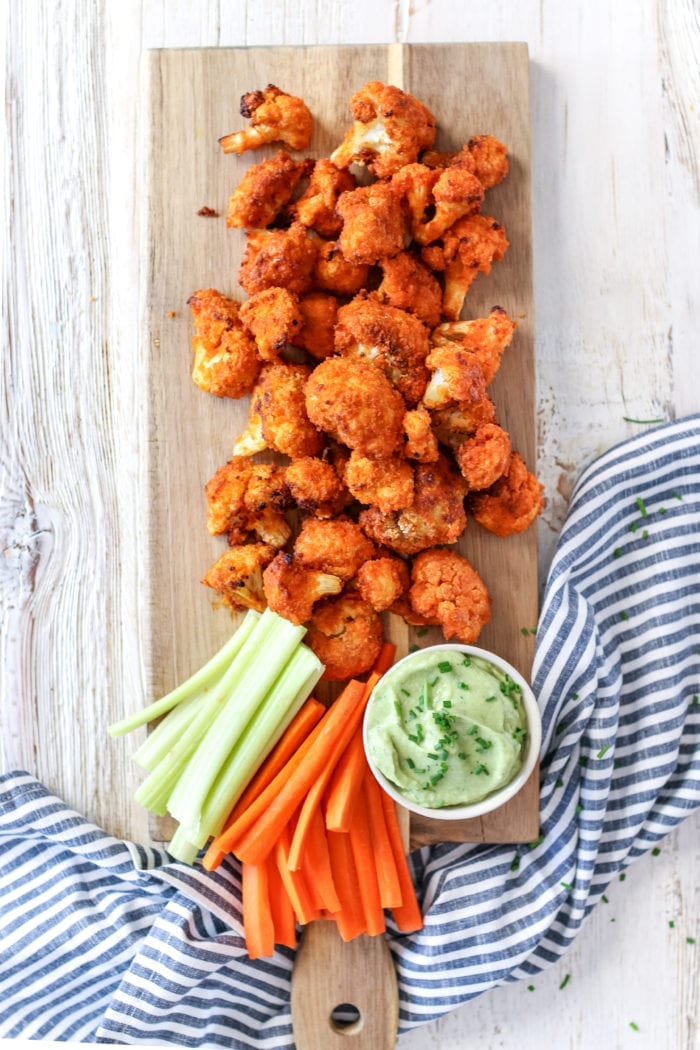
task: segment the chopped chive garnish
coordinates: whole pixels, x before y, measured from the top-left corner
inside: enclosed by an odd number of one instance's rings
[[[629,615],[626,611],[622,611],[620,614],[620,619],[624,621],[626,621],[629,619]]]
[[[631,1021],[630,1023],[629,1021],[629,1026],[633,1031],[637,1032],[640,1030],[638,1025],[633,1021]]]
[[[623,553],[621,547],[616,547],[613,552],[613,556],[616,558],[620,557]]]
[[[407,759],[407,764],[410,769],[415,769],[415,763],[410,757],[408,758]]]
[[[659,424],[664,422],[664,417],[660,417],[647,419],[640,419],[633,417],[623,416],[623,421],[632,423],[645,425],[654,424]]]
[[[410,697],[410,692],[406,689],[402,687],[400,691],[401,691],[401,693],[407,697]]]
[[[397,715],[398,715],[399,719],[403,719],[403,710],[400,701],[396,700],[394,703],[395,710]]]
[[[686,943],[690,944],[691,945],[695,945],[696,943],[696,939],[692,937],[688,936],[687,938],[686,936]]]
[[[450,700],[445,700],[443,703],[443,707],[447,708],[451,708],[452,706],[452,701]]]
[[[489,749],[492,745],[492,741],[485,739],[479,736],[476,737],[477,750],[481,751]]]
[[[434,760],[437,760],[439,756],[436,753],[430,752],[428,754],[427,752],[427,757]]]
[[[466,752],[462,751],[461,750],[458,754],[458,758],[461,760],[466,760],[467,756]]]
[[[532,992],[535,990],[535,986],[531,984],[527,986],[527,990],[531,992]]]
[[[545,833],[541,832],[537,839],[530,843],[530,848],[534,848],[540,844],[541,844],[544,839],[544,834]]]
[[[478,728],[476,725],[472,725],[470,729],[468,731],[468,735],[471,736],[475,736],[478,732]]]
[[[675,924],[674,920],[669,920],[668,925],[670,929],[674,929],[675,928]]]
[[[564,888],[568,891],[574,890],[573,889],[573,885],[570,883],[563,881],[559,884]]]
[[[563,779],[560,777],[556,779],[555,786],[557,787],[563,787],[564,785]]]
[[[416,644],[411,644],[409,647],[409,652],[412,653],[416,652],[421,648]]]
[[[626,877],[626,875],[625,873],[621,873],[619,876],[619,881],[621,882],[625,881]]]
[[[419,637],[424,637],[428,632],[428,628],[426,627],[422,627],[416,630],[416,635]]]
[[[460,683],[459,684],[459,688],[465,691],[469,691],[469,685],[466,683],[462,682]]]
[[[462,660],[463,666],[469,667],[471,664],[471,657],[467,655],[468,656],[465,656],[463,662]]]
[[[565,722],[561,722],[556,725],[555,730],[555,734],[559,734],[565,730],[566,728],[566,724]]]
[[[654,847],[651,852],[653,857],[660,855],[661,851],[662,850],[658,847]]]
[[[603,894],[601,898],[602,902],[607,904],[608,902],[609,904],[609,900],[605,894]]]
[[[442,673],[447,673],[452,671],[452,666],[451,662],[447,661],[441,661],[438,665],[438,670]]]
[[[512,871],[518,871],[520,866],[520,858],[519,854],[516,854],[511,864],[510,869]]]
[[[480,763],[474,768],[473,772],[475,775],[488,774],[488,768],[482,763]]]
[[[637,497],[635,501],[637,507],[642,517],[648,517],[648,512],[644,502],[641,497]]]
[[[679,492],[675,491],[672,494],[673,498],[678,499],[676,500],[682,501],[683,497],[682,496]]]
[[[496,701],[497,697],[495,695],[491,695],[485,698],[485,702],[492,702]]]
[[[562,990],[568,983],[570,979],[571,974],[566,974],[559,986],[559,989]]]
[[[600,749],[597,753],[597,758],[603,758],[609,749],[611,744],[607,744],[600,748]]]

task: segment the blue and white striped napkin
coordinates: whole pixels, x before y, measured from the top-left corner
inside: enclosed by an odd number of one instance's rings
[[[425,929],[412,935],[389,934],[399,978],[402,1032],[431,1020],[496,985],[532,977],[563,954],[614,876],[653,846],[700,803],[700,416],[649,431],[608,451],[584,472],[576,487],[549,576],[537,638],[534,683],[544,720],[541,772],[541,838],[527,847],[447,845],[421,849],[411,857],[425,916]],[[0,779],[0,1036],[155,1045],[293,1048],[289,994],[293,952],[282,948],[272,960],[250,962],[240,934],[240,876],[233,862],[212,874],[170,862],[165,853],[112,838],[68,808],[28,774],[16,771]]]

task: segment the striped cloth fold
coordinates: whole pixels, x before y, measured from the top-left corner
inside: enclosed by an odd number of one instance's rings
[[[429,1021],[497,985],[531,977],[563,955],[613,877],[663,838],[700,803],[700,416],[650,430],[608,451],[584,471],[577,484],[549,574],[538,631],[533,681],[543,717],[539,840],[527,846],[441,845],[416,851],[410,858],[425,917],[424,930],[410,935],[388,934],[399,977],[401,1032]],[[149,1045],[293,1048],[289,992],[293,952],[281,948],[271,960],[251,962],[245,954],[240,922],[240,872],[229,860],[215,874],[171,862],[165,852],[114,839],[72,811],[27,773],[13,772],[0,779],[0,1036]]]

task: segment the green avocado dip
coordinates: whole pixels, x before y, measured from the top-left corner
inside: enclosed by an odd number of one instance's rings
[[[430,809],[476,803],[510,782],[522,766],[527,735],[527,723],[521,687],[504,671],[484,659],[449,650],[419,652],[384,675],[375,692],[367,713],[366,736],[368,752],[375,765],[406,799]]]

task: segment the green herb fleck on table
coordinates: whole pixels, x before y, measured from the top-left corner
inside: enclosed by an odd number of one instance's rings
[[[566,974],[559,986],[559,990],[560,990],[564,989],[569,982],[571,977],[571,975],[570,974]]]
[[[597,757],[600,759],[602,759],[610,748],[610,744],[606,744],[598,750]]]
[[[629,1026],[633,1031],[637,1032],[640,1030],[638,1025],[633,1021],[631,1021],[630,1023],[629,1021]]]

